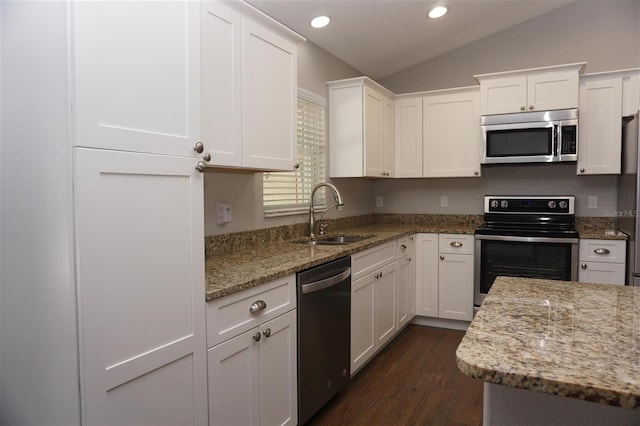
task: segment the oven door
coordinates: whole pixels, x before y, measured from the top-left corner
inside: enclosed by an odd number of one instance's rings
[[[546,238],[484,235],[475,235],[474,292],[474,304],[479,307],[497,276],[508,276],[573,281],[577,281],[578,269],[578,239],[572,238]]]

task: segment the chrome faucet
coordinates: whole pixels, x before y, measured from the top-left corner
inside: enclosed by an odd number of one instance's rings
[[[321,212],[321,216],[331,209],[335,207],[340,211],[344,204],[342,200],[341,196],[337,188],[333,185],[329,183],[320,183],[315,186],[312,191],[310,196],[309,207],[309,228],[310,226],[309,236],[311,240],[315,240],[315,228],[314,203],[314,197],[317,190],[322,187],[326,187],[331,188],[334,192],[334,198],[335,204],[327,208]]]

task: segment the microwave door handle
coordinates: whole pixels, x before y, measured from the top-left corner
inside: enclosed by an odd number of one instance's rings
[[[559,127],[558,125],[554,125],[553,136],[553,156],[558,159],[558,147],[559,131]]]

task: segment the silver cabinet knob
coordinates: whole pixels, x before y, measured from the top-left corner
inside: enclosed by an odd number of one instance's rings
[[[523,111],[525,110],[525,106],[524,105],[520,107],[520,110]]]
[[[202,161],[199,161],[196,166],[195,169],[200,172],[204,172],[206,168],[206,164]]]
[[[263,335],[267,338],[271,336],[271,332],[270,328],[267,328],[264,332],[263,330]]]
[[[266,309],[267,305],[265,301],[263,300],[259,300],[250,305],[249,311],[251,313],[256,313],[262,310]]]
[[[594,252],[599,255],[605,255],[610,254],[610,250],[609,250],[605,248],[597,248],[593,250],[595,251]]]
[[[207,162],[211,161],[211,157],[212,158],[210,153],[205,153],[202,158]]]
[[[440,260],[444,260],[445,258],[445,256],[444,255],[440,255]]]
[[[408,262],[411,262],[412,258],[411,260],[411,257],[409,257],[407,258]]]
[[[474,175],[477,175],[475,176],[479,175],[479,171],[477,170],[475,170],[474,173]]]
[[[585,169],[584,168],[580,168],[579,172],[580,170],[580,173],[584,173],[585,171]]]
[[[533,110],[534,108],[534,106],[533,105],[529,105],[529,110]]]
[[[583,269],[587,269],[587,264],[583,263],[582,265],[581,263],[581,268]]]
[[[403,251],[407,249],[407,246],[404,244],[402,244],[400,248],[401,248],[402,252]]]
[[[202,153],[204,150],[204,146],[202,142],[197,142],[194,146],[193,148],[195,152],[200,153]]]
[[[300,168],[300,164],[301,163],[298,162],[294,163],[293,168],[295,170],[299,170]]]
[[[252,336],[255,341],[258,342],[259,342],[261,338],[261,333],[259,332],[257,332]]]
[[[410,241],[414,241],[414,237],[412,236],[410,237],[409,238]]]

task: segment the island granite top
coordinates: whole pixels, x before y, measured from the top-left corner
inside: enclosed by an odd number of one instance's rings
[[[640,288],[636,287],[505,277],[498,276],[457,350],[457,366],[463,373],[486,382],[639,410],[640,406]]]

